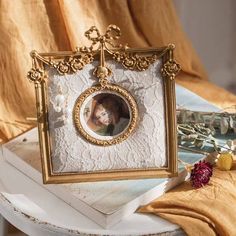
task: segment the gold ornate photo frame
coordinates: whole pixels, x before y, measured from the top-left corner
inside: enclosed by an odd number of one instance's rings
[[[99,85],[88,89],[79,96],[76,102],[74,109],[74,122],[77,129],[80,134],[87,140],[94,144],[99,145],[106,146],[120,143],[124,140],[131,134],[135,127],[137,122],[138,116],[138,109],[134,99],[125,89],[119,86],[115,85],[109,84],[104,89]],[[84,109],[83,105],[88,98],[95,93],[95,97],[97,97],[106,94],[99,100],[108,101],[115,100],[113,99],[119,100],[115,97],[124,97],[120,99],[122,99],[127,104],[128,110],[130,110],[127,120],[125,127],[119,132],[113,132],[113,134],[107,135],[108,132],[103,132],[103,134],[99,134],[98,131],[95,131],[95,137],[88,131],[85,130],[86,125],[81,122],[81,114]],[[92,125],[90,125],[92,131],[93,130]],[[95,101],[99,101],[98,99],[94,99]],[[103,104],[101,102],[97,104]]]
[[[97,28],[93,26],[84,35],[93,42],[90,47],[82,47],[73,52],[38,53],[34,50],[31,54],[33,66],[28,75],[29,80],[34,82],[36,95],[37,115],[42,166],[43,180],[44,184],[129,179],[165,177],[177,176],[177,148],[175,102],[175,83],[174,78],[181,68],[173,58],[174,44],[161,48],[135,48],[123,47],[114,43],[120,36],[120,29],[114,25],[109,25],[105,34],[101,35]]]

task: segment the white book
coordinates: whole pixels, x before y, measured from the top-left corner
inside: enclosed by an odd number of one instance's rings
[[[35,128],[31,130],[3,145],[3,153],[4,159],[39,184],[50,191],[77,210],[105,228],[108,228],[117,223],[125,217],[133,213],[140,205],[144,205],[148,203],[183,181],[187,177],[187,173],[183,168],[178,177],[167,179],[152,179],[136,180],[114,181],[87,183],[81,183],[50,185],[43,185],[42,181],[40,155],[39,150],[37,129]],[[191,154],[191,157],[189,161],[194,162],[202,158],[203,156],[199,154]],[[187,161],[189,155],[183,152],[183,160]]]
[[[174,178],[129,180],[119,181],[111,181],[88,183],[59,184],[43,185],[42,181],[41,166],[41,162],[39,149],[37,128],[35,128],[15,138],[3,145],[3,155],[5,160],[29,177],[52,193],[95,222],[105,228],[109,228],[134,212],[139,206],[144,205],[162,195],[167,191],[182,182],[189,176],[183,166],[179,165],[179,176]],[[185,89],[177,85],[177,103],[181,103],[180,93],[184,102],[189,101],[194,105],[195,111],[197,108],[197,103],[210,111],[216,111],[216,108],[204,100]],[[188,163],[194,163],[203,158],[203,155],[194,153],[184,152],[179,152],[179,157],[184,161]],[[191,105],[189,102],[188,104],[184,104],[187,109],[191,109]],[[186,98],[191,97],[191,100]]]

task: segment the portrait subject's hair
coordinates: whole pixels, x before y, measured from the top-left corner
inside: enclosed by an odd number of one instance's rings
[[[111,116],[112,121],[111,125],[115,125],[119,121],[121,117],[129,119],[130,118],[129,109],[125,101],[121,97],[114,94],[108,94],[103,93],[97,95],[92,98],[91,107],[88,109],[91,111],[88,119],[87,120],[87,125],[95,132],[100,129],[107,126],[101,123],[96,115],[97,111],[102,111],[104,108],[108,114]]]
[[[111,95],[97,100],[96,103],[96,104],[92,112],[92,119],[96,125],[100,125],[99,124],[96,117],[96,113],[99,109],[100,110],[104,109],[112,113],[115,117],[119,118],[121,114],[121,105],[117,98]]]

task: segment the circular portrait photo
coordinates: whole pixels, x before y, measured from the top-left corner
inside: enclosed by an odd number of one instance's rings
[[[126,101],[121,97],[115,94],[109,93],[101,93],[94,96],[88,98],[85,104],[83,111],[83,117],[86,124],[87,128],[94,132],[96,135],[103,136],[116,136],[124,132],[129,125],[130,121],[130,111]]]

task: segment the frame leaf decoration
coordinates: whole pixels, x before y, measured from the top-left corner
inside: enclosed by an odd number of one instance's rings
[[[180,66],[175,60],[173,54],[175,46],[171,44],[165,47],[159,48],[129,48],[127,45],[123,46],[116,42],[122,34],[118,26],[110,25],[103,36],[95,26],[86,31],[85,35],[91,42],[90,47],[81,47],[72,52],[70,51],[61,52],[41,53],[34,51],[31,52],[32,62],[32,69],[28,72],[27,76],[30,81],[34,82],[36,95],[37,116],[39,133],[40,148],[42,160],[43,179],[44,183],[61,183],[108,180],[146,178],[165,177],[177,176],[177,141],[175,105],[175,83],[174,79],[180,70]],[[82,128],[79,128],[83,137],[92,143],[105,146],[110,145],[115,145],[126,139],[137,124],[137,108],[135,103],[130,96],[116,85],[109,83],[108,78],[113,72],[106,66],[105,57],[120,63],[125,69],[137,71],[145,71],[157,60],[162,60],[161,74],[163,79],[164,104],[165,110],[165,119],[167,154],[167,168],[136,169],[117,171],[113,170],[96,172],[85,173],[69,172],[55,173],[53,169],[51,157],[52,148],[50,142],[47,96],[47,86],[48,70],[51,68],[55,69],[59,75],[73,74],[84,69],[87,64],[91,64],[95,60],[99,60],[100,64],[94,69],[93,74],[98,80],[98,84],[86,92],[94,92],[96,87],[100,90],[106,89],[115,90],[128,100],[132,108],[132,122],[127,132],[123,134],[115,140],[101,142],[87,135]],[[81,96],[75,108],[79,111],[81,105],[87,95],[85,97]],[[78,116],[74,115],[76,125],[81,126]]]

